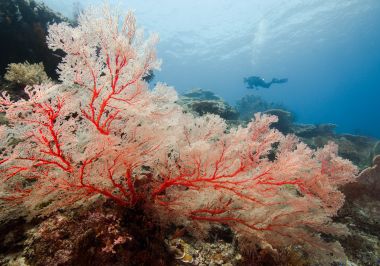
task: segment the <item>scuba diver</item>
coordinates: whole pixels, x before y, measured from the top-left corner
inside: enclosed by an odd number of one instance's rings
[[[263,78],[256,76],[249,76],[251,77],[244,78],[244,83],[248,84],[247,85],[247,89],[259,89],[259,87],[268,88],[273,84],[280,84],[285,83],[289,80],[286,78],[281,79],[273,78],[271,82],[266,82]]]

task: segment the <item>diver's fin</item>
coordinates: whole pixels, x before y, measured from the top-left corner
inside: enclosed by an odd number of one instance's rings
[[[289,80],[287,78],[277,79],[278,78],[273,78],[271,82],[271,83],[282,84],[280,83],[285,83]]]

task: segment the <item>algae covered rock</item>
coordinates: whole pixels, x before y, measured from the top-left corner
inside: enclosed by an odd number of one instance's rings
[[[348,199],[361,198],[359,197],[367,196],[380,201],[380,155],[377,155],[373,160],[373,165],[365,169],[361,172],[357,178],[357,182],[345,186],[345,191],[347,195],[349,195]],[[380,210],[379,208],[377,215],[379,219],[379,226],[380,224]]]
[[[227,120],[237,120],[239,116],[237,111],[225,101],[221,98],[210,91],[201,89],[194,89],[182,95],[181,96],[178,102],[180,105],[184,107],[185,111],[193,113],[201,116],[207,114],[207,113],[219,115],[221,117]]]
[[[259,96],[254,95],[250,94],[251,95],[246,95],[236,102],[235,108],[236,108],[239,113],[240,117],[240,119],[245,120],[251,120],[254,114],[255,113],[260,112],[264,112],[269,110],[278,109],[284,110],[284,106],[280,104],[266,101],[262,98]]]
[[[73,210],[66,209],[56,213],[46,218],[34,228],[28,232],[28,238],[25,242],[23,255],[29,265],[90,265],[94,266],[113,265],[117,266],[128,265],[169,265],[174,259],[166,249],[163,236],[160,231],[159,227],[155,224],[137,208],[133,210],[126,210],[110,202],[99,201]]]
[[[346,223],[351,235],[343,236],[339,240],[344,247],[348,256],[353,261],[358,263],[358,265],[378,265],[380,256],[380,173],[380,154],[374,158],[372,166],[365,169],[360,173],[355,183],[348,184],[343,187],[343,192],[347,198],[344,206],[339,213],[338,221]]]
[[[365,136],[360,136],[348,134],[336,134],[328,131],[322,132],[314,129],[310,129],[308,134],[302,134],[294,133],[299,137],[312,148],[316,148],[321,147],[330,141],[337,143],[339,147],[339,154],[344,158],[350,160],[361,169],[363,169],[371,165],[374,156],[380,153],[377,147],[378,140],[377,139]]]
[[[300,137],[307,138],[311,138],[319,136],[332,136],[336,133],[335,132],[336,125],[331,123],[327,123],[323,124],[315,124],[317,125],[311,124],[293,124],[292,129],[293,133]]]
[[[200,100],[219,100],[223,101],[223,99],[215,94],[214,92],[207,90],[206,90],[199,88],[195,88],[182,95],[184,97]]]
[[[280,131],[285,134],[292,133],[292,129],[291,127],[293,123],[294,118],[291,112],[285,110],[279,109],[271,109],[264,112],[265,114],[276,115],[278,118],[278,122],[274,123],[273,126]]]

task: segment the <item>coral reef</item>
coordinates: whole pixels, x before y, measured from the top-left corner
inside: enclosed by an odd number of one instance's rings
[[[306,139],[310,139],[316,137],[320,137],[331,136],[335,135],[335,130],[336,126],[337,125],[328,123],[326,124],[319,124],[315,125],[311,124],[293,124],[292,127],[291,131],[298,136]]]
[[[49,79],[45,71],[44,72],[44,67],[42,63],[34,64],[30,64],[28,61],[23,63],[12,63],[8,65],[7,70],[4,76],[4,79],[12,83],[25,86],[28,85],[36,85],[44,83],[49,81]]]
[[[237,120],[239,116],[238,112],[226,102],[221,98],[210,91],[201,89],[194,89],[180,96],[178,103],[183,107],[185,111],[201,116],[207,114],[215,114],[226,120]]]
[[[67,54],[59,68],[62,85],[44,85],[25,89],[30,99],[12,102],[7,94],[3,94],[2,107],[13,127],[2,127],[4,146],[10,134],[17,134],[24,138],[16,147],[4,151],[2,160],[3,186],[1,198],[13,202],[22,201],[34,211],[55,210],[101,196],[112,200],[125,207],[133,207],[140,203],[164,224],[169,222],[190,227],[193,234],[205,234],[213,223],[227,224],[238,234],[243,235],[257,245],[263,242],[278,247],[294,244],[302,245],[311,252],[317,247],[328,250],[338,257],[344,256],[337,243],[326,243],[314,232],[337,233],[345,231],[340,227],[331,223],[331,219],[343,203],[344,197],[336,188],[354,179],[355,167],[349,162],[337,157],[336,145],[330,144],[314,152],[292,136],[286,137],[269,126],[278,120],[273,116],[258,115],[245,127],[240,127],[226,132],[225,122],[214,114],[197,118],[184,113],[174,102],[177,96],[170,88],[160,85],[150,92],[142,79],[148,71],[159,66],[154,53],[155,36],[144,41],[131,12],[126,16],[119,32],[119,20],[103,10],[84,13],[79,19],[79,26],[73,30],[68,24],[51,25],[48,38],[49,48],[64,50]]]
[[[293,133],[292,127],[294,118],[293,119],[293,115],[289,112],[285,110],[279,109],[270,109],[264,112],[266,114],[274,115],[278,117],[278,122],[274,123],[273,126],[281,132],[285,134]]]
[[[322,147],[331,141],[337,143],[339,147],[339,155],[351,161],[361,169],[365,169],[366,167],[370,166],[373,159],[377,154],[380,154],[380,144],[379,140],[370,137],[348,134],[339,134],[335,133],[336,125],[330,123],[313,125],[315,124],[307,124],[295,123],[293,114],[287,110],[281,109],[269,109],[263,113],[275,115],[278,117],[278,122],[274,123],[273,127],[285,134],[293,134],[300,138],[305,143],[314,149]]]
[[[67,19],[51,10],[42,3],[32,0],[8,0],[0,2],[0,40],[0,48],[2,55],[0,59],[0,76],[4,75],[7,65],[13,62],[22,62],[27,61],[33,63],[42,62],[48,75],[53,78],[57,78],[56,69],[58,64],[63,54],[61,52],[55,53],[48,49],[46,42],[47,28],[50,23],[67,21]]]
[[[204,265],[202,266],[211,265],[242,265],[243,261],[242,255],[237,252],[237,247],[233,243],[229,243],[222,240],[218,240],[211,242],[206,242],[206,241],[190,239],[188,242],[181,238],[175,238],[166,241],[169,249],[171,253],[175,254],[175,257],[178,262],[184,265]]]
[[[268,102],[264,100],[260,97],[253,94],[251,94],[243,97],[238,101],[236,103],[235,107],[239,114],[239,119],[248,121],[252,118],[255,113],[260,112],[264,112],[271,109],[284,109],[284,108],[281,104],[271,103]]]
[[[344,186],[343,188],[348,200],[355,200],[364,197],[371,198],[374,200],[380,201],[380,155],[377,155],[373,160],[373,165],[361,171],[357,178],[357,182]],[[380,213],[376,213],[376,215],[371,216],[375,218],[380,218]],[[376,211],[376,209],[373,210]]]
[[[48,217],[41,217],[30,220],[19,219],[0,227],[1,233],[6,232],[1,240],[0,264],[5,265],[136,265],[171,265],[176,260],[166,248],[164,236],[158,227],[138,208],[126,210],[110,201],[99,200],[94,202],[83,205],[78,208],[66,208]]]
[[[199,88],[195,88],[184,94],[182,96],[184,99],[189,98],[199,100],[219,100],[223,101],[223,99],[215,94],[214,92],[207,90],[206,90]]]
[[[143,215],[138,209],[126,211],[111,202],[98,202],[86,208],[80,208],[58,214],[44,221],[36,228],[29,231],[23,255],[27,262],[33,265],[125,265],[169,265],[175,260],[166,249],[163,235],[156,226]],[[139,226],[142,222],[145,226]]]
[[[48,45],[52,50],[63,50],[66,54],[59,67],[61,84],[45,84],[25,88],[29,100],[14,101],[4,92],[1,98],[1,111],[5,112],[9,124],[0,126],[1,157],[0,162],[1,182],[0,199],[10,204],[24,206],[32,217],[52,215],[34,230],[26,243],[25,258],[33,263],[42,265],[56,262],[79,264],[86,258],[92,262],[105,264],[114,260],[132,260],[133,254],[148,258],[151,251],[147,234],[154,242],[153,246],[163,255],[155,264],[164,265],[167,260],[160,237],[154,237],[163,229],[172,227],[185,228],[192,237],[206,238],[217,224],[232,232],[241,249],[260,250],[264,253],[291,246],[306,252],[314,263],[324,264],[345,257],[339,242],[326,240],[323,236],[344,234],[346,229],[332,220],[344,202],[344,196],[338,188],[355,180],[356,167],[350,162],[339,157],[337,145],[329,142],[323,147],[313,151],[293,135],[286,136],[271,126],[279,120],[269,114],[257,114],[247,125],[228,129],[225,122],[220,116],[208,114],[196,117],[176,104],[177,96],[173,89],[161,83],[150,91],[143,78],[161,65],[155,55],[156,36],[145,39],[141,30],[137,28],[133,13],[128,13],[122,21],[106,7],[87,11],[78,17],[78,27],[72,28],[68,23],[54,24],[49,27]],[[72,216],[58,215],[61,210],[70,211],[85,204],[104,200],[112,202],[112,212],[79,213]],[[230,251],[233,245],[221,245],[206,250],[216,263],[237,257]],[[181,258],[188,262],[198,259],[191,251],[191,245],[181,238],[180,244]],[[112,214],[120,208],[121,212],[132,213],[125,228],[119,214]],[[207,93],[193,92],[193,96],[215,97]],[[86,247],[85,257],[79,255],[78,246]],[[116,258],[119,249],[132,251]],[[138,253],[140,245],[145,245],[145,253]],[[96,254],[109,254],[96,261]]]
[[[346,196],[346,201],[344,206],[339,212],[338,218],[336,220],[347,225],[350,234],[335,238],[342,244],[349,259],[340,263],[350,263],[354,265],[374,265],[378,264],[380,255],[380,242],[379,238],[380,232],[379,224],[380,216],[379,210],[380,206],[378,195],[380,195],[379,184],[380,179],[379,166],[379,140],[370,137],[347,134],[339,134],[335,133],[335,124],[320,124],[318,125],[294,123],[292,116],[287,110],[275,110],[275,112],[268,110],[266,113],[278,115],[279,122],[273,125],[282,132],[287,133],[292,133],[298,136],[311,147],[316,148],[321,147],[330,141],[333,141],[339,145],[339,155],[352,161],[361,169],[364,169],[358,177],[358,182],[346,185],[342,190]],[[288,257],[281,253],[285,251],[280,249],[280,253],[275,252],[270,252],[270,256],[260,260],[257,253],[252,260],[252,264],[262,265],[271,261],[276,265],[289,265],[289,262],[293,260],[294,256]],[[301,261],[301,265],[309,265],[310,261],[303,254],[296,255],[298,262],[290,263],[290,265],[297,265]],[[286,258],[285,261],[278,260],[279,256]],[[373,166],[370,165],[373,159]]]
[[[365,169],[366,167],[370,166],[373,159],[377,154],[380,154],[380,151],[376,149],[378,140],[370,137],[363,136],[359,136],[348,134],[336,134],[331,132],[329,125],[322,130],[328,129],[325,133],[318,131],[320,133],[313,134],[306,137],[301,137],[301,139],[311,147],[316,148],[321,147],[330,141],[333,141],[338,144],[340,148],[339,151],[339,155],[350,160],[361,169]]]
[[[339,212],[338,221],[343,222],[347,225],[350,231],[350,235],[340,238],[340,241],[344,247],[350,259],[360,265],[374,265],[378,264],[380,256],[380,240],[379,238],[380,232],[380,157],[378,154],[373,161],[373,166],[367,168],[362,171],[357,178],[358,182],[346,185],[342,188],[346,196],[346,202],[344,206]]]

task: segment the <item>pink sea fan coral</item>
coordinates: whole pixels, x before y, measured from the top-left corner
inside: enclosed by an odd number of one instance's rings
[[[66,54],[58,69],[62,83],[57,85],[47,84],[25,88],[30,99],[13,102],[4,93],[0,103],[1,111],[5,112],[10,125],[1,127],[2,149],[0,161],[1,184],[0,199],[12,202],[23,202],[36,212],[55,209],[99,196],[111,199],[124,206],[134,207],[138,202],[164,223],[172,222],[192,227],[202,233],[213,223],[227,224],[242,238],[269,243],[276,247],[296,244],[327,249],[332,247],[321,240],[318,232],[337,233],[343,228],[331,222],[331,218],[343,204],[345,196],[337,190],[340,185],[353,181],[356,168],[348,161],[337,156],[337,146],[331,143],[316,151],[312,150],[293,136],[285,136],[269,126],[278,120],[275,116],[257,114],[247,126],[228,129],[224,120],[214,114],[197,117],[184,113],[176,103],[176,91],[160,83],[150,91],[142,78],[151,70],[159,67],[154,48],[157,38],[144,39],[142,31],[137,28],[133,14],[129,12],[120,25],[120,17],[105,10],[90,10],[81,15],[78,27],[73,28],[64,23],[50,26],[48,40],[49,48],[63,50]]]

